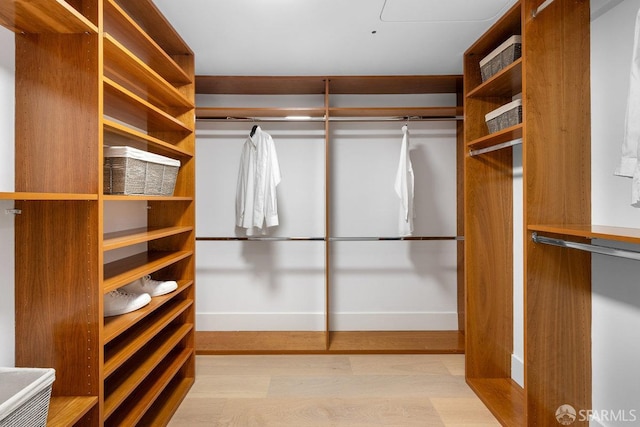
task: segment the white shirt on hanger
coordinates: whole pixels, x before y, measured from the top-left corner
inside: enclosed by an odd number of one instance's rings
[[[413,233],[414,227],[414,174],[409,153],[409,134],[407,124],[402,127],[403,136],[401,146],[399,163],[394,187],[397,195],[400,199],[399,230],[399,236],[409,236]]]
[[[281,180],[281,175],[274,142],[271,136],[258,126],[253,134],[245,141],[241,156],[236,195],[236,225],[247,230],[248,235],[252,234],[252,227],[260,229],[279,225],[277,206],[276,188]]]

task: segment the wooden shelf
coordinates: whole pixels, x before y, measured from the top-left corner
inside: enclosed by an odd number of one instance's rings
[[[114,0],[104,0],[105,32],[110,34],[118,40],[126,41],[128,49],[170,83],[175,86],[179,86],[192,83],[191,78],[187,74],[141,27],[132,19],[127,14]]]
[[[462,91],[462,77],[458,75],[426,76],[422,75],[407,76],[403,75],[400,79],[396,76],[196,76],[196,93],[203,94],[229,94],[270,95],[325,94],[325,82],[329,80],[329,94],[406,94],[429,93],[456,93]]]
[[[194,377],[187,377],[182,379],[174,378],[171,385],[165,389],[163,393],[156,400],[152,406],[141,420],[140,425],[154,426],[167,424],[168,420],[172,417],[182,401],[186,396],[194,381]]]
[[[97,194],[86,194],[64,193],[47,193],[25,192],[0,192],[0,200],[10,200],[33,201],[86,201],[97,200],[98,198]]]
[[[427,118],[457,118],[463,116],[463,107],[452,107],[333,107],[329,108],[329,117],[394,117],[415,116]]]
[[[127,15],[131,17],[162,49],[170,55],[184,55],[193,56],[193,52],[179,34],[167,20],[155,5],[152,0],[118,0],[118,4],[125,10]]]
[[[112,343],[105,348],[105,355],[104,374],[105,378],[109,377],[117,369],[125,363],[161,332],[175,319],[193,305],[193,300],[181,300],[171,304],[164,308],[163,312],[158,312],[158,316],[154,318],[152,324],[148,325],[137,325],[129,330],[126,339],[118,341],[115,345]]]
[[[141,388],[135,393],[135,398],[129,399],[119,407],[117,412],[107,419],[105,424],[109,425],[126,426],[130,426],[137,425],[154,401],[160,397],[163,392],[178,373],[191,358],[192,354],[189,349],[185,349],[171,358],[165,359],[150,375]]]
[[[139,278],[152,273],[193,255],[193,251],[178,251],[174,252],[145,252],[104,265],[104,278],[103,293],[107,293],[120,287],[130,283]]]
[[[475,150],[495,146],[522,138],[523,134],[523,127],[521,123],[517,125],[513,126],[491,134],[469,142],[466,147]]]
[[[509,378],[471,379],[467,378],[467,383],[474,391],[502,425],[509,426],[522,426],[526,425],[524,397],[524,391],[519,385]]]
[[[636,244],[640,244],[640,229],[634,228],[617,227],[611,226],[589,225],[529,225],[527,230],[535,232],[542,232],[586,238],[591,239],[595,238]]]
[[[151,103],[164,107],[174,107],[186,111],[195,107],[193,103],[186,98],[181,92],[171,85],[161,76],[110,35],[105,32],[104,37],[104,65],[105,75],[111,79],[131,88],[135,88],[138,95],[144,94]]]
[[[145,349],[145,358],[143,362],[127,368],[122,369],[117,376],[110,377],[105,387],[107,390],[104,405],[104,417],[109,418],[116,410],[135,390],[150,374],[179,344],[193,328],[193,325],[184,324],[169,331],[168,331],[165,338],[158,343],[154,342],[152,346]]]
[[[104,101],[105,99],[104,111],[105,115],[121,120],[140,129],[145,129],[148,131],[169,131],[189,133],[193,131],[188,125],[162,110],[115,82],[105,77],[104,80]]]
[[[322,107],[312,108],[281,108],[277,107],[267,108],[229,108],[223,107],[219,108],[211,107],[198,107],[196,110],[196,117],[199,119],[215,119],[238,118],[244,119],[273,117],[282,118],[289,116],[307,116],[317,118],[323,118],[326,110]]]
[[[124,138],[126,142],[119,142],[114,143],[114,140],[104,136],[105,145],[118,145],[116,144],[127,145],[136,148],[171,157],[176,157],[189,158],[193,157],[193,151],[183,149],[171,143],[146,134],[140,131],[107,119],[103,119],[103,129],[105,133]],[[165,139],[181,141],[184,137],[184,132],[176,132],[173,139],[165,135]]]
[[[26,0],[3,0],[0,4],[0,24],[8,29],[17,33],[51,33],[74,34],[90,33],[97,34],[99,29],[94,24],[64,0],[42,0],[38,1]]]
[[[116,232],[108,233],[104,235],[103,244],[103,250],[107,251],[163,238],[193,231],[194,227],[192,226],[173,226],[175,227],[155,228],[141,228]]]
[[[49,405],[49,409],[46,426],[51,427],[66,427],[74,425],[90,410],[98,403],[98,396],[52,396]]]
[[[522,91],[522,59],[520,58],[494,75],[488,80],[484,82],[469,92],[466,97],[512,97]]]
[[[142,195],[103,195],[103,199],[106,201],[157,201],[180,202],[191,202],[195,199],[193,197],[185,196],[164,196]]]
[[[117,316],[113,316],[104,318],[104,331],[103,344],[107,344],[121,335],[147,317],[155,312],[166,303],[179,296],[186,289],[193,285],[193,281],[187,281],[179,280],[177,289],[169,294],[153,297],[150,303],[146,306],[133,312]]]
[[[302,353],[325,354],[402,354],[409,353],[418,354],[447,353],[460,354],[464,353],[464,334],[458,331],[385,331],[329,332],[328,349],[326,332],[305,332],[297,331],[275,332],[240,332],[196,331],[196,354],[294,354]]]

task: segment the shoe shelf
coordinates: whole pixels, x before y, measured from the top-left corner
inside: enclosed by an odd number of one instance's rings
[[[107,378],[128,361],[132,359],[142,349],[156,337],[164,338],[164,330],[177,318],[193,305],[193,300],[186,300],[174,301],[172,300],[170,304],[146,319],[132,328],[125,334],[105,345],[105,353],[104,376]]]
[[[172,107],[186,111],[194,108],[193,103],[186,98],[178,89],[169,83],[161,76],[116,40],[110,34],[104,34],[104,74],[111,79],[129,87],[140,96],[145,96],[150,101],[159,106]]]
[[[184,132],[185,135],[192,132],[193,124],[185,124],[178,119],[155,106],[107,77],[104,77],[104,112],[106,116],[120,120],[139,129],[147,129],[147,131],[163,131]]]
[[[143,59],[146,64],[174,86],[186,85],[192,83],[191,79],[187,74],[138,24],[113,0],[108,0],[104,2],[105,32],[119,40],[126,40],[126,46],[131,51],[139,58]]]
[[[113,262],[104,265],[104,272],[103,293],[108,293],[134,281],[139,278],[157,271],[190,257],[193,256],[193,251],[153,251],[138,254]]]
[[[190,232],[195,228],[192,226],[172,226],[174,227],[140,228],[109,233],[104,235],[103,244],[103,250],[107,251],[163,238]]]
[[[150,412],[149,407],[161,397],[163,391],[169,389],[170,384],[189,361],[192,356],[190,350],[183,350],[164,359],[162,363],[148,375],[145,381],[141,385],[133,397],[124,402],[112,416],[106,419],[105,425],[130,426],[144,424],[140,422],[143,417]],[[193,382],[193,380],[182,380],[187,381]]]
[[[140,425],[153,426],[164,424],[164,420],[170,419],[173,414],[189,391],[194,382],[192,378],[181,379],[179,378],[173,378],[171,382],[161,395],[157,397],[155,402],[140,421]]]
[[[154,313],[165,304],[175,298],[182,297],[183,291],[192,286],[193,281],[187,280],[179,280],[177,289],[169,294],[153,297],[148,305],[138,310],[128,313],[104,318],[104,344],[107,344],[129,330],[132,327],[150,315]]]
[[[156,340],[145,347],[144,358],[137,363],[126,364],[122,368],[118,370],[118,375],[112,375],[106,380],[105,389],[104,416],[108,418],[115,412],[143,381],[147,379],[150,373],[166,359],[172,352],[176,351],[181,342],[193,328],[193,325],[183,324],[166,331],[166,336],[161,340]]]
[[[12,31],[18,33],[29,33],[33,34],[42,33],[77,34],[87,33],[98,34],[98,29],[95,24],[64,0],[45,0],[41,1],[17,0],[3,0],[0,4],[0,24]]]

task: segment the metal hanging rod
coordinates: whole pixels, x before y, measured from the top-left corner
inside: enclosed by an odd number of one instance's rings
[[[640,252],[595,245],[575,242],[567,241],[560,239],[540,236],[534,231],[531,236],[533,242],[556,246],[576,249],[593,253],[630,259],[636,260],[640,260]]]
[[[429,117],[424,116],[414,117],[415,116],[408,117],[403,117],[330,117],[327,121],[334,122],[384,122],[411,121],[415,122],[426,121],[458,121],[463,120],[463,116]],[[301,118],[297,117],[294,118],[280,117],[267,118],[239,117],[215,118],[197,117],[196,121],[219,122],[304,122],[324,122],[326,118],[320,117]]]
[[[532,11],[532,17],[535,18],[536,18],[539,13],[546,8],[556,0],[546,0],[541,4],[536,8],[536,9]]]
[[[469,150],[469,155],[471,157],[483,154],[502,149],[510,147],[517,145],[522,144],[522,139],[519,138],[514,140],[484,148],[481,149]]]
[[[249,236],[245,237],[196,237],[195,241],[331,241],[329,242],[338,241],[431,241],[454,240],[459,241],[464,240],[464,236],[415,236],[393,237],[331,237],[327,238],[323,237],[279,237],[257,236]]]

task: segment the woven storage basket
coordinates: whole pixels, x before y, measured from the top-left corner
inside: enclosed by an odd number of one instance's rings
[[[52,386],[55,379],[55,370],[50,368],[0,368],[0,427],[42,427],[46,426]]]
[[[513,126],[522,122],[522,100],[517,99],[496,109],[485,115],[485,119],[490,133],[494,133],[507,128]]]
[[[517,35],[514,35],[500,45],[480,61],[480,67],[482,79],[483,82],[487,80],[504,68],[511,64],[517,59],[521,57],[521,36]]]
[[[177,160],[125,146],[104,147],[104,190],[105,194],[144,195],[172,195],[175,185],[180,164]]]

